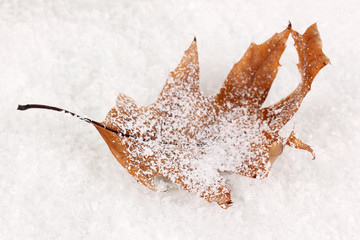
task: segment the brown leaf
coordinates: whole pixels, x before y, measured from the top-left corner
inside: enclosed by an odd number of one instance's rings
[[[316,25],[312,25],[303,36],[296,32],[290,26],[282,32],[277,34],[261,45],[251,44],[244,56],[232,69],[219,93],[212,97],[203,97],[199,87],[199,67],[196,40],[189,47],[177,68],[170,75],[157,101],[146,107],[137,107],[133,100],[123,95],[119,95],[116,105],[110,112],[103,123],[106,127],[131,136],[120,136],[103,128],[96,126],[116,158],[136,179],[152,190],[156,189],[154,178],[157,175],[165,176],[186,190],[202,197],[211,202],[216,202],[224,209],[231,204],[230,192],[221,176],[221,172],[228,171],[251,177],[262,178],[267,176],[275,159],[282,153],[285,144],[313,152],[311,148],[296,138],[293,134],[286,140],[278,135],[279,131],[295,113],[309,90],[313,79],[321,68],[330,62],[322,52],[320,39]],[[299,56],[299,70],[302,75],[302,81],[294,92],[276,104],[267,108],[261,109],[280,66],[279,61],[290,33],[294,39]]]
[[[286,138],[280,136],[279,131],[293,116],[299,108],[302,101],[311,88],[312,81],[321,68],[329,63],[329,59],[323,54],[320,37],[315,23],[302,35],[291,29],[291,25],[259,46],[252,43],[240,61],[234,65],[218,94],[210,97],[204,97],[199,88],[199,65],[196,38],[192,43],[174,72],[171,72],[159,97],[154,103],[147,106],[138,107],[132,99],[122,94],[118,96],[115,107],[110,110],[104,122],[100,123],[59,108],[41,105],[19,105],[18,110],[24,110],[32,108],[43,108],[68,113],[94,125],[97,129],[120,164],[137,180],[152,190],[156,190],[155,176],[160,175],[169,179],[182,188],[209,201],[218,203],[221,207],[226,208],[232,203],[230,193],[220,173],[231,172],[254,178],[263,178],[267,176],[275,160],[283,151],[285,145],[309,151],[314,155],[312,148],[297,138],[293,132]],[[267,96],[278,71],[280,58],[285,48],[289,33],[293,37],[299,57],[298,67],[301,74],[301,81],[296,89],[288,96],[271,106],[265,108],[261,107]]]

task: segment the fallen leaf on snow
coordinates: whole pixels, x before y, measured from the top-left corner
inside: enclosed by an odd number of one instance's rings
[[[312,148],[297,138],[293,132],[286,138],[280,137],[279,132],[298,110],[302,101],[311,88],[312,81],[322,67],[329,63],[329,59],[323,54],[320,37],[315,23],[302,35],[291,29],[291,24],[283,31],[274,35],[261,45],[252,43],[241,60],[234,65],[218,94],[210,97],[204,97],[199,88],[199,65],[196,38],[192,43],[177,67],[169,76],[158,99],[148,106],[138,107],[132,99],[122,94],[118,96],[115,107],[111,109],[104,121],[100,123],[87,118],[82,119],[93,124],[97,129],[118,161],[134,178],[152,190],[157,190],[154,180],[157,175],[164,176],[189,192],[196,194],[210,202],[215,202],[225,209],[232,203],[230,193],[221,174],[223,172],[231,172],[254,178],[263,178],[267,176],[275,159],[281,154],[285,145],[309,151],[314,155]],[[298,86],[290,95],[271,106],[262,108],[280,66],[279,60],[285,48],[287,39],[292,34],[299,57],[298,67],[302,78]],[[41,105],[20,105],[18,109],[43,108],[66,112],[81,118],[77,115],[62,109]]]

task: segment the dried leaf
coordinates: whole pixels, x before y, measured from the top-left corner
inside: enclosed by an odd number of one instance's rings
[[[315,23],[302,35],[291,29],[291,24],[282,32],[275,35],[261,45],[251,44],[241,60],[234,65],[218,94],[210,97],[204,97],[199,88],[199,65],[196,38],[192,43],[174,72],[171,72],[159,97],[154,103],[147,106],[138,107],[132,99],[122,94],[118,96],[115,107],[110,110],[103,123],[99,123],[87,118],[83,118],[71,112],[65,111],[93,124],[97,129],[120,164],[137,180],[152,190],[156,190],[155,176],[160,175],[166,177],[187,191],[196,194],[210,202],[215,202],[225,209],[232,203],[230,193],[221,174],[223,172],[231,172],[254,178],[263,178],[267,176],[275,159],[281,154],[285,145],[309,151],[314,155],[312,148],[296,138],[293,131],[287,139],[280,136],[279,131],[295,114],[304,98],[309,91],[313,80],[322,67],[329,63],[329,59],[323,54],[320,37]],[[280,66],[279,60],[286,46],[286,41],[291,33],[300,59],[298,66],[302,79],[298,86],[290,95],[271,106],[262,108]],[[45,108],[58,111],[62,109],[40,105],[24,105],[17,109],[24,110],[31,108]]]
[[[262,178],[267,176],[275,159],[282,153],[284,144],[313,152],[311,148],[296,138],[293,134],[286,140],[278,135],[279,130],[288,122],[298,109],[302,100],[310,89],[311,84],[318,71],[330,61],[321,51],[321,42],[316,25],[312,25],[303,36],[296,32],[290,26],[282,32],[277,34],[261,45],[251,44],[244,56],[232,69],[219,93],[212,97],[203,97],[199,87],[199,67],[196,40],[190,46],[175,71],[171,73],[157,101],[146,107],[137,107],[133,100],[123,95],[119,96],[116,105],[107,116],[103,124],[108,128],[133,136],[134,138],[122,137],[97,126],[99,131],[120,163],[139,181],[155,191],[154,176],[159,175],[165,176],[186,190],[200,196],[225,208],[231,204],[230,192],[221,176],[221,172],[228,171],[251,177]],[[302,81],[294,92],[273,106],[261,109],[280,66],[279,60],[285,48],[286,42],[290,32],[294,40],[299,56],[299,70],[302,75]]]

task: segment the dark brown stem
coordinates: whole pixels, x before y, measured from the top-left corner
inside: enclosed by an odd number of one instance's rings
[[[86,117],[83,117],[70,111],[63,109],[51,106],[38,104],[28,104],[24,105],[18,105],[18,106],[17,110],[24,111],[24,110],[33,109],[42,109],[51,110],[68,114],[75,117],[88,123],[91,123],[107,130],[120,135],[122,136],[135,138],[135,137],[109,128],[104,125],[103,124],[93,120]]]
[[[103,124],[99,122],[93,120],[86,117],[83,117],[70,111],[63,109],[51,106],[38,104],[28,104],[24,105],[18,105],[18,106],[17,110],[24,111],[30,109],[42,109],[51,110],[68,114],[88,123],[94,124],[95,125],[112,132],[121,136],[136,139],[140,139],[138,138],[140,137],[133,136],[125,133],[119,132],[113,129],[107,127]],[[163,142],[159,142],[163,144],[178,145],[192,145],[189,143],[183,143]],[[197,143],[194,145],[201,146],[206,145],[203,143]],[[152,139],[146,138],[140,138],[144,141],[148,141]]]

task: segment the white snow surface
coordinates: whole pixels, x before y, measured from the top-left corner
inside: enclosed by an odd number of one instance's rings
[[[215,1],[156,1],[69,0],[65,1],[14,1],[2,0],[0,4],[0,191],[0,239],[359,239],[360,235],[360,149],[360,103],[359,50],[360,2],[355,0],[335,1],[267,1],[263,0]],[[251,42],[260,43],[287,27],[290,19],[294,29],[302,33],[313,23],[317,22],[323,44],[323,50],[333,63],[320,71],[300,109],[284,131],[291,131],[294,125],[297,136],[313,147],[316,153],[316,160],[312,162],[310,153],[289,148],[277,159],[268,178],[261,180],[230,174],[224,176],[232,193],[233,206],[226,210],[173,186],[166,192],[154,192],[137,183],[116,160],[94,127],[64,114],[40,110],[16,111],[17,104],[40,103],[61,107],[100,121],[104,119],[120,92],[134,98],[138,105],[148,105],[157,98],[170,71],[174,70],[195,35],[198,41],[201,89],[206,97],[217,92],[234,63],[239,60]],[[292,91],[301,80],[296,65],[298,58],[290,38],[281,62],[282,66],[274,83],[266,104],[272,104]]]

